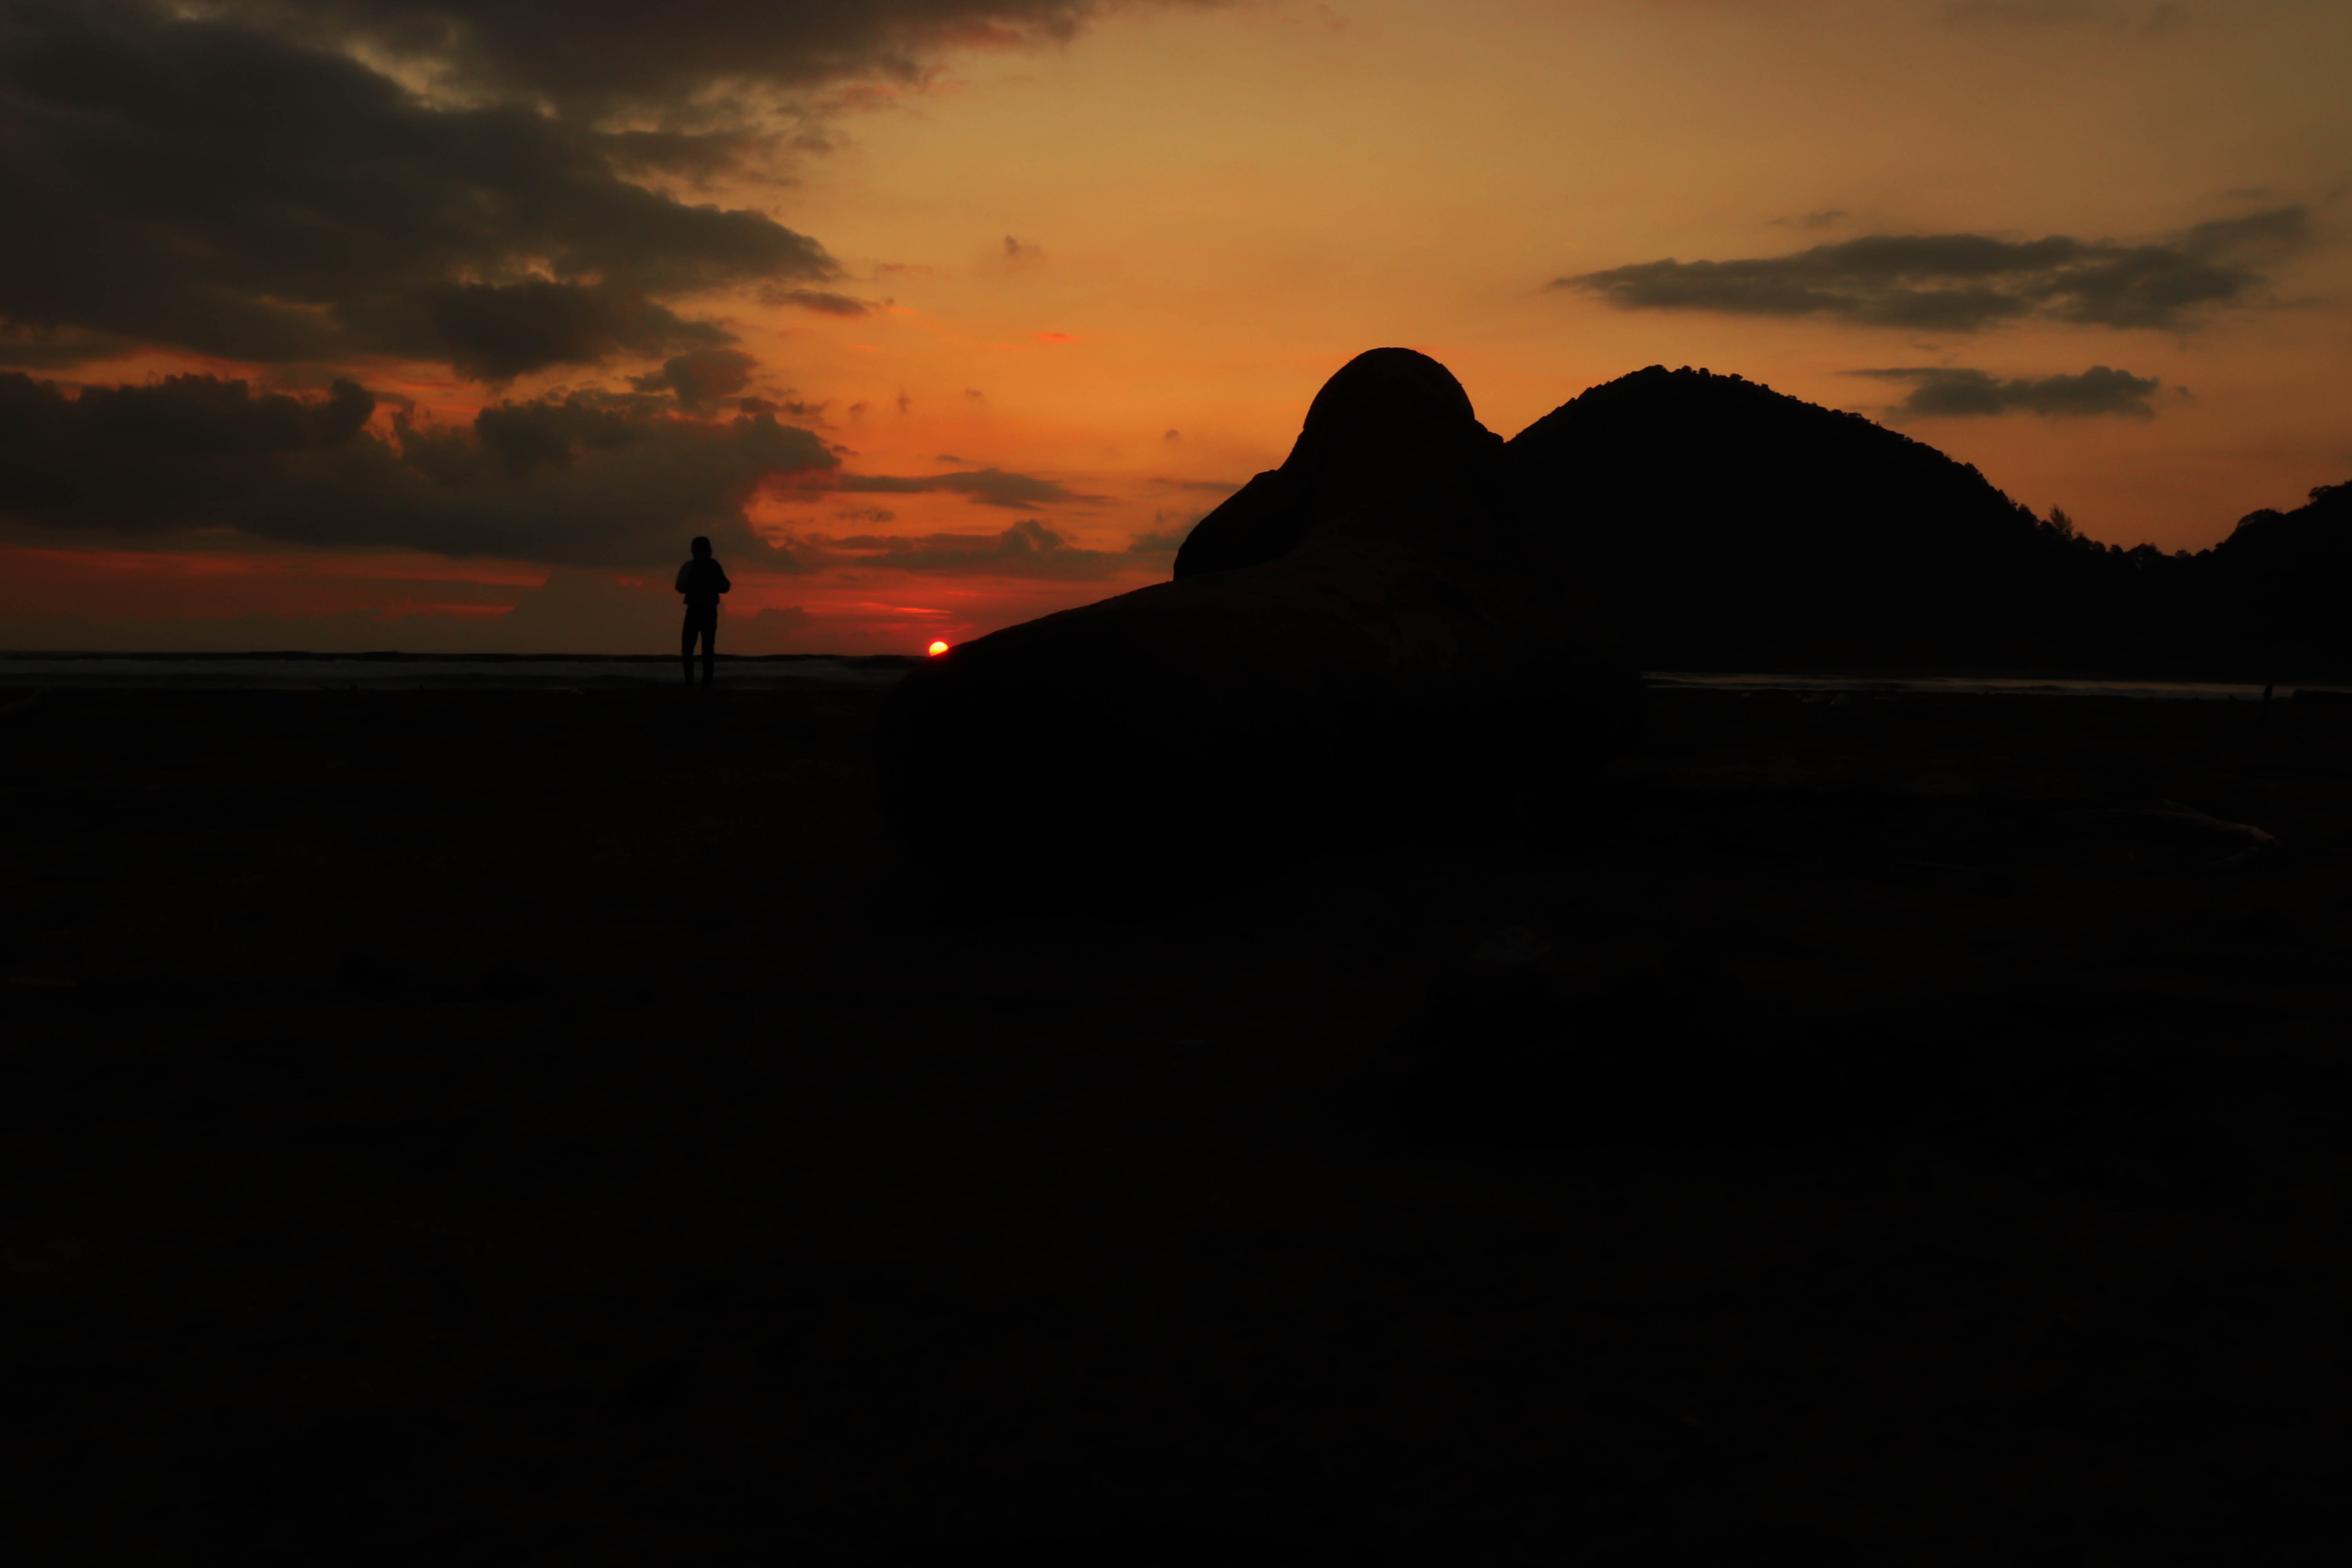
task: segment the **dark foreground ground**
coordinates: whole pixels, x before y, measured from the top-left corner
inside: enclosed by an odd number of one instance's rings
[[[989,888],[934,886],[901,861],[867,803],[868,694],[190,693],[78,692],[0,716],[5,892],[0,1021],[5,1528],[25,1563],[963,1562],[1010,1545],[1029,1563],[1420,1562],[2336,1563],[2352,1538],[2352,710],[2331,704],[1668,695],[1643,745],[1599,788],[1500,795],[1481,836],[1363,845],[1181,910],[999,913]],[[2273,832],[2276,853],[2215,868],[2246,843],[2133,808],[2164,798]],[[1024,821],[974,821],[974,834],[1050,837],[1053,802]]]

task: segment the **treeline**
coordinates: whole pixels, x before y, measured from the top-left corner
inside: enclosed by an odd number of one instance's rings
[[[2194,554],[2105,546],[2079,534],[2061,512],[2041,519],[1992,486],[1976,468],[1856,415],[1822,408],[1733,375],[1653,367],[1588,391],[1522,432],[1507,447],[1518,500],[1565,577],[1580,584],[1644,668],[1957,669],[2291,681],[2352,679],[2352,483],[2320,487],[2295,510],[2252,512],[2220,544]]]

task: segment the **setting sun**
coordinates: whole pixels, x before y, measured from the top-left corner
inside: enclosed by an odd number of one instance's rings
[[[945,654],[949,649],[950,645],[942,640],[935,640],[929,644],[927,651],[929,656],[935,657]]]

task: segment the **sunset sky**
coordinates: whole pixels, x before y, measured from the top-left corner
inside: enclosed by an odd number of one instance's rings
[[[676,635],[671,577],[691,534],[710,534],[737,584],[719,646],[733,652],[913,652],[1164,577],[1184,528],[1251,474],[1280,461],[1321,381],[1366,347],[1408,344],[1443,360],[1506,437],[1588,386],[1652,363],[1704,365],[1878,419],[1955,455],[2037,511],[2061,505],[2096,538],[2200,549],[2244,513],[2352,477],[2352,7],[2338,0],[1358,0],[1095,5],[1052,0],[348,0],[0,5],[0,647],[660,652]]]

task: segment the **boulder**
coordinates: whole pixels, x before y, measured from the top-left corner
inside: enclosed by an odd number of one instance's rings
[[[1479,424],[1460,384],[1434,360],[1405,349],[1378,349],[1356,358],[1321,389],[1289,458],[1201,521],[1178,554],[1174,580],[980,637],[916,668],[894,695],[877,734],[884,806],[917,847],[948,868],[1056,879],[1090,874],[1131,887],[1244,875],[1273,855],[1320,844],[1452,826],[1493,816],[1496,797],[1550,786],[1616,749],[1635,728],[1640,685],[1512,496],[1502,441]]]

